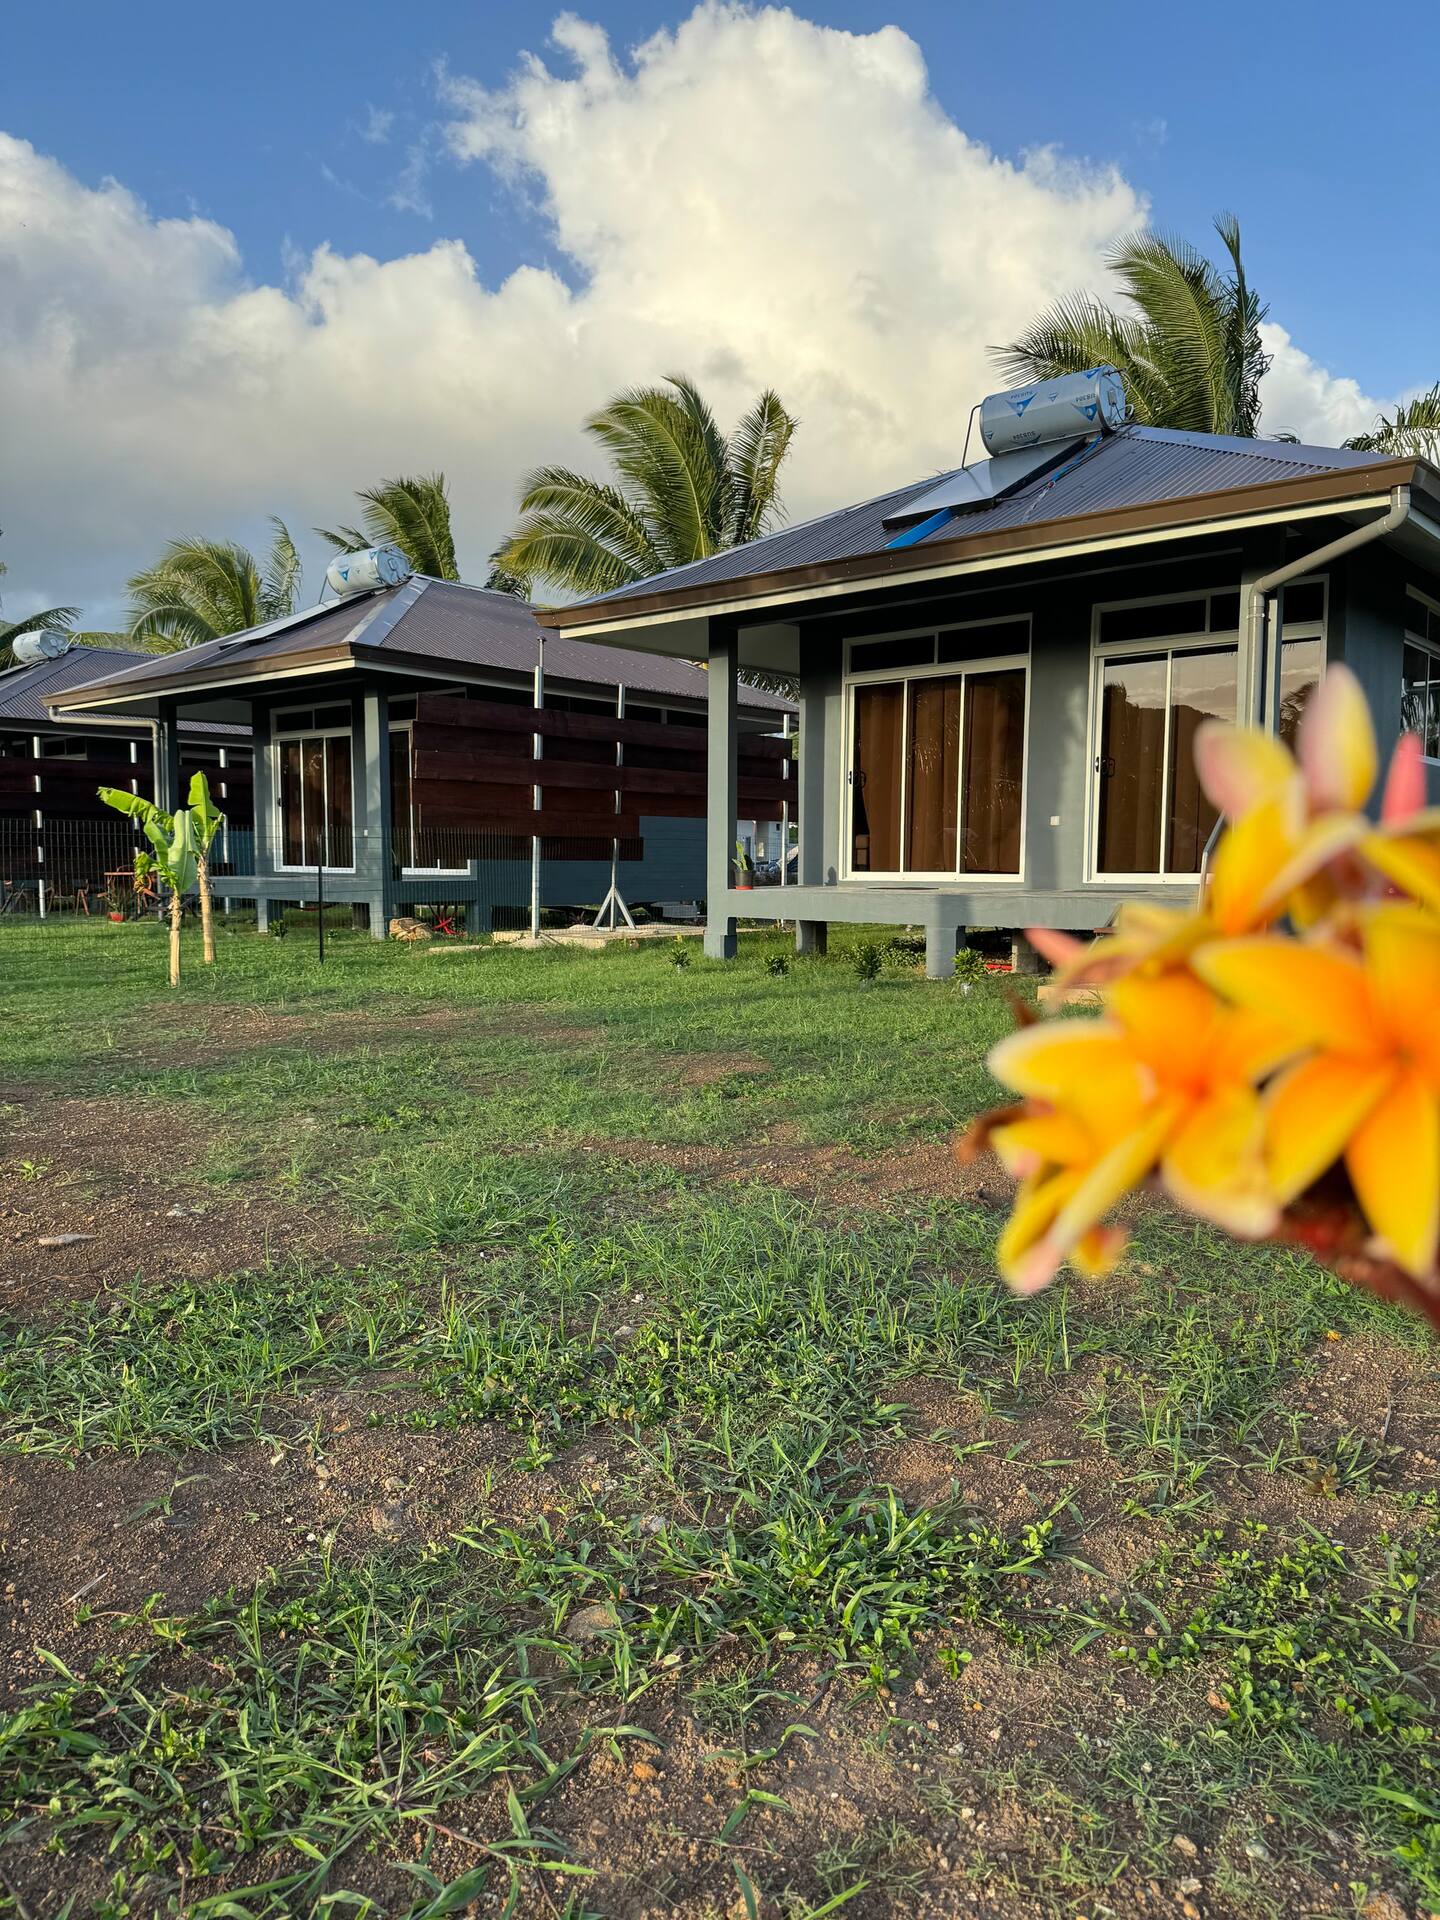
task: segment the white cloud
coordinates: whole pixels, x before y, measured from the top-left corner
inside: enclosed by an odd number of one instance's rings
[[[503,85],[445,80],[450,154],[499,174],[536,207],[564,273],[526,265],[488,286],[458,239],[384,262],[322,248],[289,264],[285,285],[251,284],[231,234],[207,219],[159,220],[118,183],[89,187],[20,140],[0,136],[0,419],[5,420],[7,605],[16,616],[48,599],[82,601],[92,622],[116,613],[124,577],[176,532],[201,531],[260,540],[272,510],[301,528],[344,516],[354,488],[393,471],[444,468],[451,482],[464,569],[474,579],[511,518],[517,478],[540,460],[591,461],[578,422],[615,388],[679,368],[695,372],[724,420],[772,383],[803,420],[787,485],[797,517],[955,461],[971,405],[995,380],[985,353],[1063,290],[1100,283],[1105,246],[1145,215],[1138,193],[1116,172],[1077,167],[1049,150],[1008,163],[966,137],[930,97],[920,48],[895,26],[861,36],[820,27],[785,11],[713,4],[624,57],[588,22],[561,16],[550,63],[532,57]],[[1268,388],[1287,399],[1274,421],[1307,432],[1340,388],[1286,341]],[[478,208],[496,190],[476,176]]]
[[[1286,328],[1268,322],[1261,329],[1265,349],[1273,361],[1262,383],[1263,432],[1293,432],[1300,440],[1321,445],[1334,445],[1371,427],[1382,407],[1390,404],[1365,395],[1354,378],[1333,375],[1296,346]]]
[[[383,144],[389,139],[395,120],[395,112],[367,102],[365,120],[360,129],[360,137],[369,144]]]

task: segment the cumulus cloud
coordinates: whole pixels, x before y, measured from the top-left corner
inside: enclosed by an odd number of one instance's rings
[[[1268,322],[1261,329],[1264,346],[1272,362],[1261,386],[1264,431],[1270,433],[1291,432],[1304,441],[1322,445],[1335,445],[1371,427],[1382,409],[1382,401],[1366,395],[1354,378],[1333,375],[1295,344],[1286,328]]]
[[[488,285],[458,238],[385,262],[324,247],[290,263],[284,285],[253,284],[229,232],[207,219],[158,220],[121,184],[86,185],[21,140],[0,136],[0,402],[8,476],[2,497],[9,614],[56,601],[81,601],[93,622],[118,611],[124,577],[173,534],[196,531],[262,540],[266,513],[281,512],[299,529],[345,516],[353,488],[395,471],[443,468],[451,481],[463,570],[474,579],[512,517],[517,479],[536,462],[589,460],[578,422],[615,388],[680,368],[696,374],[724,420],[772,383],[802,419],[787,490],[797,516],[955,462],[972,402],[994,382],[985,346],[1010,336],[1060,291],[1103,283],[1104,248],[1146,213],[1137,191],[1114,170],[1083,168],[1046,149],[1009,162],[967,137],[933,100],[919,47],[897,27],[851,35],[781,11],[705,3],[681,26],[619,53],[596,25],[562,15],[549,50],[500,83],[444,79],[444,122],[424,157],[473,168],[481,212],[501,180],[539,219],[554,266],[526,265]],[[1306,433],[1349,398],[1286,339],[1270,378],[1275,422]]]

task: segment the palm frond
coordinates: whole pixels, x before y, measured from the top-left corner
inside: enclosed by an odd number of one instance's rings
[[[371,543],[364,531],[355,527],[343,525],[335,529],[316,527],[311,529],[337,553],[351,553],[365,548]]]
[[[1345,445],[1351,449],[1381,453],[1397,457],[1417,457],[1435,459],[1440,450],[1440,381],[1431,390],[1395,407],[1393,415],[1379,414],[1374,429],[1346,441]]]
[[[534,470],[524,481],[520,503],[522,514],[541,513],[569,520],[577,529],[606,548],[625,567],[631,578],[642,578],[660,570],[664,563],[651,541],[649,530],[642,516],[619,490],[556,465]]]
[[[632,583],[638,577],[614,552],[584,531],[570,517],[537,512],[525,518],[496,556],[496,566],[503,572],[528,583],[545,581],[569,596],[586,597]]]
[[[285,523],[278,516],[270,516],[270,523],[274,531],[271,547],[266,559],[260,582],[260,601],[264,619],[273,619],[285,616],[294,611],[301,585],[303,571],[301,558]]]
[[[774,390],[766,389],[730,435],[726,458],[728,493],[725,532],[726,545],[743,544],[760,536],[784,518],[778,490],[778,471],[787,454],[798,422],[786,411]]]
[[[622,490],[643,518],[662,565],[667,567],[704,557],[721,545],[716,512],[724,486],[724,445],[703,402],[698,415],[689,402],[693,389],[681,388],[672,393],[660,388],[635,389],[617,396],[586,422],[586,431],[607,450],[619,476]]]
[[[417,572],[433,578],[453,581],[459,579],[445,476],[438,472],[427,475],[394,477],[357,493],[368,537],[362,544],[397,545]]]

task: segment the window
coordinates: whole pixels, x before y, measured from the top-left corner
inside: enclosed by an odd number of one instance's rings
[[[868,674],[851,687],[850,870],[853,875],[1015,875],[1021,870],[1026,668],[1014,655],[1029,644],[1028,619],[959,629],[920,641],[868,641],[850,646],[850,672]],[[878,661],[890,668],[913,654],[923,662],[913,673],[882,680],[869,679]],[[937,670],[936,656],[952,670]]]
[[[1419,735],[1425,758],[1440,759],[1440,655],[1408,636],[1403,650],[1402,727]]]
[[[353,800],[351,739],[348,731],[342,734],[308,735],[278,740],[281,862],[284,866],[348,868],[353,865]]]
[[[1207,718],[1235,719],[1237,703],[1237,647],[1168,649],[1099,659],[1099,735],[1096,759],[1096,870],[1105,875],[1177,875],[1198,873],[1217,815],[1199,786],[1194,769],[1194,738],[1200,724]]]
[[[1318,686],[1324,663],[1324,642],[1321,636],[1291,638],[1287,635],[1282,638],[1279,653],[1279,694],[1277,728],[1280,738],[1293,750],[1296,744],[1300,722],[1307,704]]]

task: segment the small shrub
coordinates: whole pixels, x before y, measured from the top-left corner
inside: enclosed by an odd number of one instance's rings
[[[855,952],[853,964],[856,977],[862,986],[872,985],[878,978],[882,970],[883,958],[879,945],[873,941],[865,941],[858,946]]]
[[[783,978],[787,976],[790,970],[791,963],[788,955],[784,953],[777,953],[767,956],[764,962],[764,970],[771,978]]]
[[[967,946],[960,949],[956,956],[955,969],[955,978],[964,985],[972,985],[988,978],[984,956],[979,950]]]
[[[682,972],[691,966],[693,958],[690,946],[683,936],[677,934],[669,945],[668,954],[670,964]]]
[[[924,961],[926,945],[924,934],[907,933],[892,936],[885,944],[883,951],[886,959],[901,965],[912,965]]]

